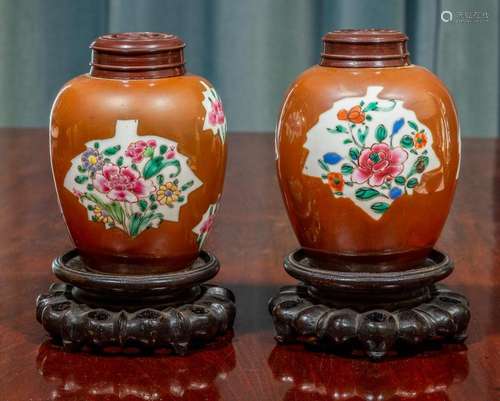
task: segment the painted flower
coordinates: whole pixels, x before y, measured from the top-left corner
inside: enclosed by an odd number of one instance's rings
[[[327,175],[328,184],[330,188],[333,192],[342,192],[344,185],[344,181],[342,173],[332,172]]]
[[[208,233],[211,229],[214,223],[214,215],[211,215],[205,220],[200,228],[200,233]]]
[[[353,181],[360,184],[368,181],[370,186],[380,186],[386,181],[392,180],[403,171],[403,163],[408,159],[408,153],[399,147],[391,149],[387,143],[377,143],[368,148],[363,150],[359,156],[358,165],[351,176]]]
[[[128,167],[121,167],[111,164],[106,164],[101,172],[97,173],[93,183],[96,190],[105,194],[110,200],[123,201],[133,203],[149,195],[154,189],[152,183],[141,178],[138,172]]]
[[[96,149],[92,148],[88,148],[81,156],[81,160],[83,168],[89,171],[94,173],[102,168],[104,164],[104,161],[102,156]]]
[[[156,193],[158,202],[164,205],[171,205],[178,200],[181,193],[177,185],[172,182],[168,182],[163,185],[161,185]]]
[[[157,145],[156,140],[150,140],[146,141],[140,140],[136,142],[130,143],[126,151],[125,150],[125,155],[131,158],[134,163],[140,163],[143,159],[143,157],[147,157],[152,155]]]
[[[399,198],[403,193],[403,191],[398,187],[394,187],[390,189],[389,193],[389,197],[394,200],[395,199]]]
[[[416,133],[414,139],[414,144],[415,148],[420,149],[425,147],[427,143],[427,138],[424,132],[418,132],[420,133]]]
[[[168,150],[165,155],[165,158],[168,159],[173,159],[176,155],[176,151],[175,146],[170,146]]]
[[[106,211],[102,210],[100,207],[96,206],[95,206],[93,210],[94,215],[97,221],[100,222],[107,224],[112,223],[113,221],[113,219],[108,215]]]
[[[211,103],[211,109],[208,115],[208,117],[209,121],[212,126],[219,125],[223,124],[225,122],[225,118],[223,106],[221,101],[219,100],[213,100]]]
[[[360,105],[357,105],[353,107],[348,111],[345,109],[341,109],[337,114],[337,118],[340,120],[344,121],[348,121],[356,124],[363,123],[365,119],[365,114],[362,110]]]

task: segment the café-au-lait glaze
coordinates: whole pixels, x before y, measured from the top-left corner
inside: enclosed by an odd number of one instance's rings
[[[149,273],[182,269],[195,259],[211,227],[222,190],[226,163],[226,120],[221,100],[210,83],[202,77],[185,74],[183,54],[184,43],[174,35],[148,33],[128,33],[102,36],[92,44],[93,55],[91,72],[71,80],[59,92],[52,109],[50,128],[51,158],[55,183],[62,211],[73,241],[89,265],[96,270],[126,273]]]
[[[362,271],[385,271],[409,269],[421,263],[437,241],[450,209],[459,172],[460,147],[459,128],[455,106],[447,89],[437,77],[423,67],[410,64],[406,47],[406,35],[395,31],[377,30],[347,31],[334,31],[325,36],[321,63],[307,70],[298,77],[285,95],[276,134],[277,167],[281,189],[289,216],[300,245],[325,268]]]

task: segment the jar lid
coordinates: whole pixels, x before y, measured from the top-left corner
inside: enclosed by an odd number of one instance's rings
[[[408,37],[400,31],[384,29],[364,29],[360,30],[348,29],[330,32],[323,36],[323,50],[320,65],[331,67],[392,67],[410,65],[409,54],[407,47]]]
[[[172,34],[148,32],[130,32],[124,33],[107,34],[99,37],[90,45],[92,52],[91,68],[90,75],[95,77],[125,79],[141,79],[169,77],[183,75],[185,71],[183,50],[186,45],[180,38]]]

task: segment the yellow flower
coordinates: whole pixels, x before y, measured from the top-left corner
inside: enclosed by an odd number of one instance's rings
[[[113,221],[113,219],[104,211],[99,207],[97,206],[95,206],[93,210],[94,216],[96,217],[97,221],[107,224],[112,223]]]
[[[172,182],[168,182],[163,185],[161,185],[156,193],[158,202],[164,205],[171,205],[178,200],[181,193],[177,186]]]

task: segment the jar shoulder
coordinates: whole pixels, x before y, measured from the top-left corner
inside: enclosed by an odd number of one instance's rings
[[[366,92],[367,88],[371,86],[379,86],[383,87],[382,95],[400,98],[401,100],[418,98],[427,99],[439,97],[450,102],[454,108],[452,96],[442,80],[429,70],[424,67],[416,65],[388,68],[339,68],[316,65],[301,73],[290,86],[285,97],[285,102],[292,100],[294,96],[307,96],[314,102],[310,95],[321,93],[335,100],[341,97],[359,96]],[[315,97],[320,101],[324,96]]]
[[[177,97],[199,99],[203,91],[214,86],[205,78],[200,76],[188,74],[182,76],[156,79],[142,79],[130,80],[108,79],[93,77],[88,74],[83,74],[68,81],[59,91],[54,102],[54,107],[61,103],[66,101],[87,103],[103,101],[109,104],[109,98],[131,98],[144,96],[144,101],[156,101],[155,99],[162,98]]]

